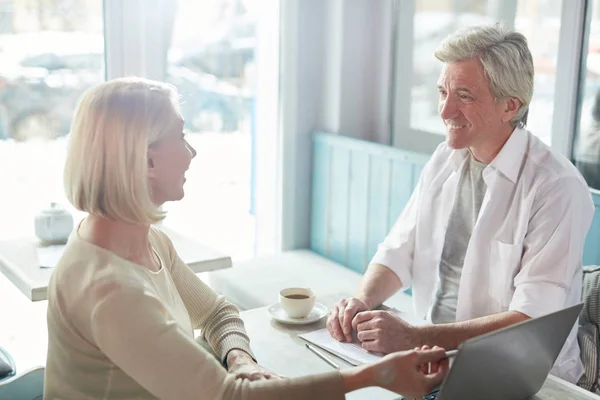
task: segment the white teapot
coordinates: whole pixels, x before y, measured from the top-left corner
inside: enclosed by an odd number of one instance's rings
[[[49,243],[62,244],[66,243],[73,229],[74,225],[73,217],[70,212],[56,203],[52,202],[49,208],[43,210],[35,216],[35,234],[41,241]]]

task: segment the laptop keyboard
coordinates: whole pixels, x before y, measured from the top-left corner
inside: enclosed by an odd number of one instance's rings
[[[431,393],[423,397],[422,400],[436,400],[438,396],[439,391],[435,391],[437,392]]]
[[[423,396],[421,400],[437,400],[439,392],[439,390],[435,390],[437,391],[431,393],[424,396]],[[404,397],[400,397],[396,399],[394,400],[406,400],[406,398]]]

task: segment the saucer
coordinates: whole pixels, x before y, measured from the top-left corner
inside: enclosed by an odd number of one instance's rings
[[[316,322],[328,315],[328,308],[319,302],[315,302],[315,304],[313,308],[308,316],[303,318],[291,318],[284,312],[279,303],[274,304],[270,306],[268,310],[272,317],[272,318],[281,323],[287,324],[300,325],[308,324]]]

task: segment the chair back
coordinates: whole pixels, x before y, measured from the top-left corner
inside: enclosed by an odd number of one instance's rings
[[[21,400],[42,400],[44,384],[44,367],[37,367],[11,377],[4,380],[0,381],[0,399]]]
[[[15,363],[13,359],[8,351],[1,347],[0,348],[0,381],[6,379],[15,375],[16,373],[16,368]]]
[[[583,280],[582,301],[584,305],[579,317],[578,338],[581,359],[584,367],[584,374],[577,384],[581,387],[597,394],[600,394],[600,316],[600,266],[584,266],[583,271]]]

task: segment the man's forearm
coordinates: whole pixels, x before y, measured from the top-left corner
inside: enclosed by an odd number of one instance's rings
[[[448,349],[455,349],[463,342],[471,338],[499,329],[530,319],[527,315],[521,313],[516,311],[508,311],[500,313],[478,318],[471,320],[444,324],[430,325],[419,327],[418,338],[423,342],[419,345],[439,346]]]
[[[357,293],[357,298],[365,302],[371,310],[379,306],[401,288],[402,284],[397,275],[389,268],[380,264],[370,264],[361,281],[359,289]]]

